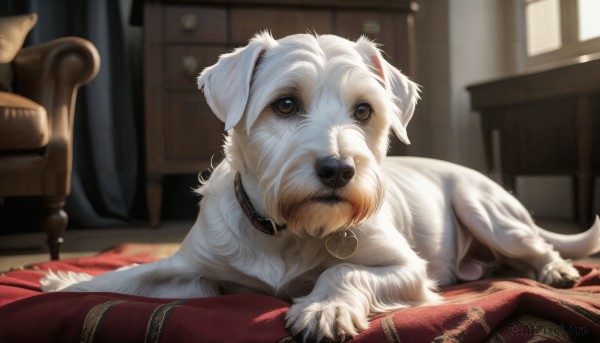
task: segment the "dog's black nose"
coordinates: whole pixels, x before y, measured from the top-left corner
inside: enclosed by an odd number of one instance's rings
[[[318,160],[315,166],[316,172],[322,183],[327,186],[333,188],[339,188],[348,184],[355,174],[354,162],[350,159],[341,159],[330,157]]]

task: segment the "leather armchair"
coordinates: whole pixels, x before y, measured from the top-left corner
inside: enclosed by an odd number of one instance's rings
[[[76,95],[79,87],[91,81],[99,71],[100,59],[95,46],[85,39],[74,37],[65,37],[42,44],[22,48],[13,61],[14,80],[12,86],[13,92],[0,92],[0,198],[18,196],[42,196],[44,211],[41,226],[48,236],[48,242],[52,259],[58,259],[61,245],[68,221],[68,217],[63,208],[71,189],[73,126]]]

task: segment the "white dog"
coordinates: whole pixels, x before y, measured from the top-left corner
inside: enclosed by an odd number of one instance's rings
[[[420,158],[386,158],[390,129],[408,145],[406,128],[418,99],[418,87],[384,59],[375,44],[364,38],[354,42],[336,36],[300,34],[276,40],[266,33],[256,35],[247,46],[221,56],[217,64],[203,70],[197,82],[216,116],[224,122],[228,134],[224,148],[226,157],[197,191],[203,196],[197,221],[174,257],[94,277],[51,273],[43,280],[44,290],[57,290],[81,280],[66,291],[107,291],[155,297],[188,298],[249,291],[267,294],[294,301],[286,316],[289,329],[307,339],[344,339],[367,328],[369,315],[412,306],[435,305],[443,301],[436,291],[437,286],[487,277],[509,270],[553,286],[571,286],[580,276],[565,258],[586,255],[600,250],[600,221],[582,235],[566,236],[549,233],[536,226],[525,208],[510,194],[478,172],[446,162]]]

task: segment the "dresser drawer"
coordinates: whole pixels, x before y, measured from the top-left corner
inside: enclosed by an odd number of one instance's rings
[[[276,39],[292,34],[311,32],[315,32],[320,34],[327,33],[331,33],[333,29],[332,20],[332,12],[328,10],[309,10],[262,8],[235,8],[231,10],[231,30],[232,40],[235,46],[240,46],[245,45],[250,37],[255,33],[265,30],[270,30]]]
[[[166,47],[165,58],[165,82],[164,86],[169,90],[187,90],[191,91],[197,89],[196,83],[199,73],[206,67],[216,63],[220,55],[227,52],[226,47],[180,45],[171,45]]]
[[[220,153],[223,142],[223,133],[224,125],[213,113],[199,92],[183,92],[179,93],[172,93],[165,96],[163,123],[165,162],[170,163],[189,163],[193,168],[184,172],[196,173],[201,171],[194,169],[198,163],[203,161],[208,162],[214,159],[215,164],[220,161]]]
[[[164,15],[165,25],[165,42],[223,44],[227,44],[227,14],[225,8],[200,7],[182,6],[172,5],[166,7]]]
[[[400,14],[393,12],[389,13],[378,11],[340,11],[337,16],[336,21],[338,29],[337,35],[354,40],[363,35],[381,45],[380,48],[385,52],[384,57],[397,67],[402,69],[404,66],[398,65],[399,59],[398,50],[404,51],[409,42],[403,42],[400,32],[402,28],[398,26],[399,21],[397,19]]]

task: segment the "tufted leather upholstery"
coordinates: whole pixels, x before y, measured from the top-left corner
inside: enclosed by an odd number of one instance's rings
[[[23,196],[42,196],[45,209],[42,227],[47,233],[52,259],[58,259],[62,237],[69,219],[63,209],[65,198],[70,192],[72,161],[72,134],[75,101],[78,88],[92,80],[99,70],[100,58],[94,45],[85,39],[74,37],[64,37],[43,44],[22,48],[13,61],[14,80],[12,85],[13,93],[0,92],[0,197]]]

